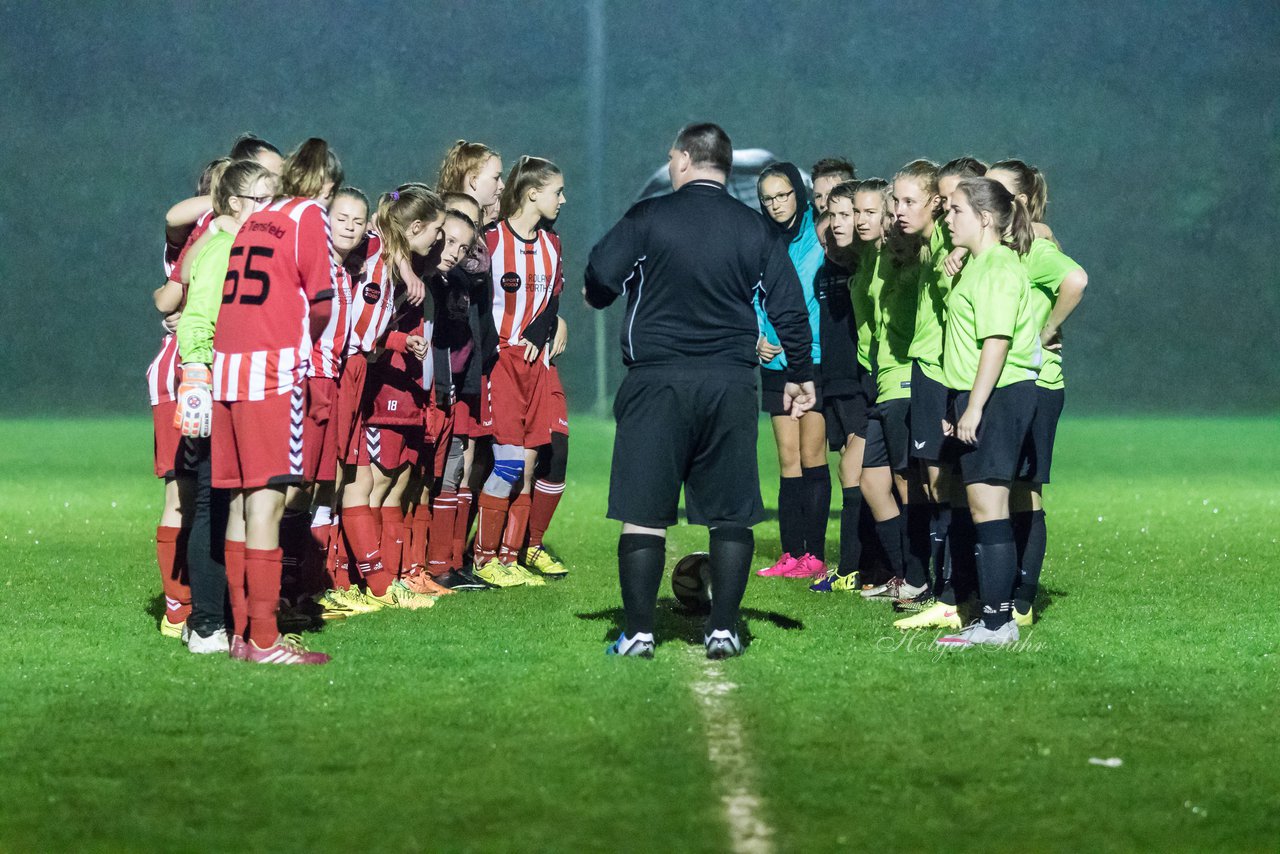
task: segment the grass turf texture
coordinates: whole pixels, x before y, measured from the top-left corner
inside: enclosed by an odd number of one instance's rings
[[[328,626],[309,643],[337,657],[325,668],[267,668],[190,654],[155,631],[159,590],[152,540],[162,492],[150,471],[150,427],[146,421],[2,421],[0,553],[4,566],[0,681],[0,850],[119,849],[649,850],[724,851],[730,843],[693,684],[704,674],[696,623],[674,608],[665,581],[655,661],[608,660],[601,652],[618,619],[614,524],[603,520],[611,428],[581,416],[574,423],[571,482],[548,541],[574,569],[570,579],[546,588],[453,596],[428,612],[375,614]],[[1276,420],[1151,420],[1066,420],[1048,498],[1050,542],[1038,622],[1019,651],[971,650],[935,656],[929,634],[904,643],[883,604],[809,593],[802,582],[756,578],[746,592],[750,650],[721,669],[739,687],[731,694],[777,849],[953,850],[977,842],[989,850],[1273,850],[1280,835],[1280,778],[1277,590],[1280,432]],[[673,528],[667,563],[706,544],[701,529]],[[757,528],[757,567],[776,551],[776,523]],[[776,483],[767,428],[760,443],[767,499]],[[1118,769],[1089,765],[1089,757],[1121,757]]]

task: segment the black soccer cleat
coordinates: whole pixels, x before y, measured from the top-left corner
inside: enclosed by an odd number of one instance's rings
[[[438,584],[452,590],[483,590],[488,589],[492,586],[465,570],[451,570],[432,580]]]

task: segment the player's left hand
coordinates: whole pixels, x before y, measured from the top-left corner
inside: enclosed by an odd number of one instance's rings
[[[982,411],[973,406],[969,406],[955,424],[954,433],[955,437],[969,445],[977,445],[978,439],[977,435],[982,416]]]
[[[165,315],[162,321],[162,327],[170,334],[176,333],[177,327],[183,312],[179,309]]]
[[[415,335],[409,335],[406,339],[406,348],[409,353],[419,360],[424,360],[429,349],[427,341],[423,336]]]
[[[524,359],[527,363],[531,364],[537,360],[540,349],[537,345],[525,338],[521,338],[517,346],[523,346],[525,351],[524,354]]]
[[[792,420],[799,420],[802,415],[812,409],[816,401],[816,390],[813,380],[798,384],[789,382],[785,384],[783,393],[784,401],[784,407],[789,413]]]
[[[1050,331],[1047,327],[1041,331],[1040,340],[1043,348],[1053,351],[1061,351],[1062,347],[1062,327]]]

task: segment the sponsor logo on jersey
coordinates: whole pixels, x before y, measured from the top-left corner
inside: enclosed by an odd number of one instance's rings
[[[501,276],[500,284],[503,290],[510,293],[519,290],[522,284],[521,276],[514,272],[506,272]]]
[[[365,302],[369,304],[373,304],[377,303],[381,294],[380,286],[375,283],[367,283],[362,290],[362,296]]]
[[[265,231],[272,237],[278,239],[285,237],[285,230],[272,223],[254,222],[250,222],[247,227],[251,233]]]

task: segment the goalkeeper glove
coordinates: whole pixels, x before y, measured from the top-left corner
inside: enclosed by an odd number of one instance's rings
[[[210,437],[212,410],[211,375],[208,366],[200,363],[184,363],[182,367],[182,381],[177,392],[177,405],[174,418],[174,426],[180,430],[183,436],[201,438]]]

